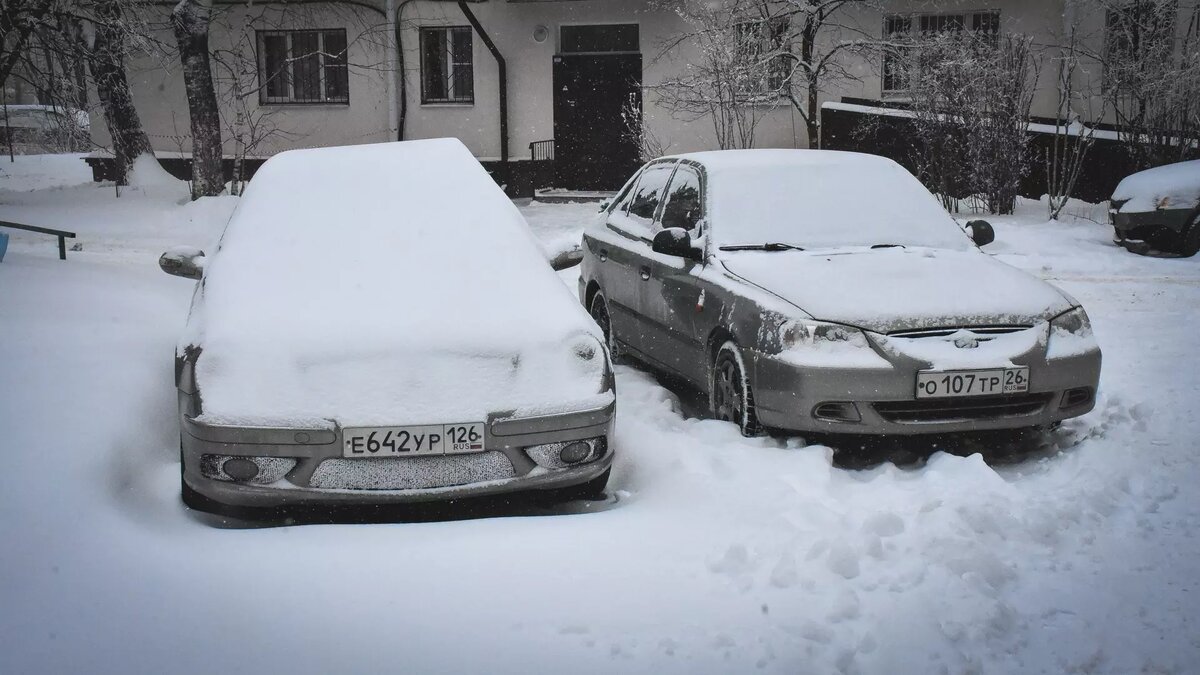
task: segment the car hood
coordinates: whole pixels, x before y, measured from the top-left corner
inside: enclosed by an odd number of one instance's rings
[[[1051,285],[976,250],[964,251],[912,248],[769,252],[748,251],[724,253],[723,264],[730,272],[799,307],[815,319],[851,325],[877,332],[939,327],[1014,324],[1031,324],[1071,309],[1072,304],[1065,295]]]

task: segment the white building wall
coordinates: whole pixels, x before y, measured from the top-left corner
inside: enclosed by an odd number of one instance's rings
[[[384,11],[359,4],[325,3],[306,3],[289,6],[271,5],[217,5],[210,30],[210,50],[228,63],[236,62],[235,53],[253,63],[256,47],[255,30],[344,28],[347,33],[349,104],[259,104],[257,93],[249,97],[252,118],[265,113],[264,123],[279,130],[248,154],[266,157],[287,149],[386,141],[396,139],[396,122],[388,115],[388,77],[392,74],[385,50],[387,37]],[[127,70],[138,114],[156,152],[191,152],[190,121],[179,59],[143,54],[127,60]],[[222,107],[224,154],[232,157],[235,144],[228,127],[234,122],[234,111],[223,99],[232,86],[223,67],[214,65],[215,84]],[[150,19],[151,25],[162,26],[153,37],[166,45],[174,45],[174,35],[169,29],[169,6],[154,8],[162,13]],[[110,147],[111,140],[101,111],[92,118],[92,138],[103,147]]]

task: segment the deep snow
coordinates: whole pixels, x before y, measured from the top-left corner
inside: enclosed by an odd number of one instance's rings
[[[1045,205],[1024,201],[1016,217],[994,217],[998,241],[985,249],[1064,288],[1087,307],[1106,359],[1097,411],[1064,425],[1038,452],[1011,454],[988,438],[945,441],[950,450],[985,449],[989,458],[938,453],[905,469],[889,463],[858,471],[835,467],[828,448],[796,439],[741,439],[733,425],[690,417],[691,404],[637,369],[619,366],[614,502],[588,513],[516,511],[513,517],[409,524],[327,525],[240,529],[191,513],[180,504],[171,358],[193,284],[158,271],[156,255],[171,244],[210,246],[236,199],[219,198],[186,204],[186,188],[129,190],[116,200],[111,186],[83,185],[23,192],[38,185],[20,170],[42,171],[45,160],[20,158],[0,176],[0,218],[75,229],[84,248],[60,263],[52,238],[17,232],[0,271],[0,426],[5,462],[0,488],[0,672],[845,672],[1194,672],[1200,669],[1200,541],[1200,471],[1197,467],[1200,377],[1195,360],[1200,261],[1141,258],[1111,245],[1108,227],[1074,216],[1103,217],[1103,209],[1076,205],[1066,223],[1045,223]],[[521,208],[543,241],[569,243],[596,205],[523,204]]]

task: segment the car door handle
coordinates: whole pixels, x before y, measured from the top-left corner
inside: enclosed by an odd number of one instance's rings
[[[640,275],[643,280],[649,280],[651,275],[649,266],[642,266],[640,269]]]
[[[599,260],[602,262],[606,262],[608,258],[608,250],[602,247],[599,251]]]

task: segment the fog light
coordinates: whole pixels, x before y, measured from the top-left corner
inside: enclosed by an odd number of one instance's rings
[[[252,480],[259,474],[259,467],[257,463],[248,459],[236,458],[225,461],[222,465],[222,469],[226,475],[235,481],[243,482]]]
[[[591,452],[591,447],[587,442],[581,441],[577,441],[568,444],[561,449],[559,453],[559,459],[565,464],[573,464],[581,462],[589,456]]]
[[[1066,408],[1073,407],[1087,403],[1091,401],[1093,397],[1093,393],[1090,387],[1069,389],[1064,395],[1060,408]]]
[[[862,420],[856,405],[852,402],[825,402],[816,406],[813,410],[813,416],[819,419],[830,421],[845,422],[858,422]]]

